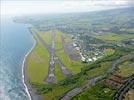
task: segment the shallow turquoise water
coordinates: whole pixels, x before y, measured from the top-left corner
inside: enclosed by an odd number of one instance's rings
[[[28,97],[24,89],[24,86],[22,82],[22,65],[25,54],[31,49],[34,43],[33,37],[32,36],[28,29],[29,25],[20,24],[16,23],[13,22],[12,18],[7,18],[3,17],[1,18],[0,35],[0,100],[28,100]]]

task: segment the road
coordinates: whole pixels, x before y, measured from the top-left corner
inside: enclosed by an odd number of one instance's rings
[[[123,100],[124,96],[132,86],[133,84],[134,86],[134,75],[132,75],[128,80],[125,85],[124,85],[119,89],[114,98],[114,100]]]
[[[63,98],[62,96],[60,100],[70,100],[75,96],[83,92],[88,88],[90,88],[90,87],[95,85],[97,81],[101,80],[102,78],[102,76],[98,76],[93,78],[92,78],[88,80],[86,84],[81,86],[82,87],[78,87],[71,90],[65,94],[64,93]]]
[[[107,72],[107,74],[110,74],[114,72],[118,67],[117,66],[121,63],[127,60],[130,60],[134,58],[134,52],[130,52],[129,54],[125,55],[114,61],[113,60],[112,66]]]

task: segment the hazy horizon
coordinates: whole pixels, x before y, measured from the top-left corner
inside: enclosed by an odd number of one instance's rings
[[[52,0],[48,1],[48,0],[43,1],[43,0],[38,1],[32,0],[27,1],[23,0],[18,1],[14,0],[2,0],[1,3],[1,14],[4,15],[16,15],[33,14],[42,14],[55,13],[62,13],[79,12],[83,12],[94,11],[110,9],[125,7],[133,6],[133,1],[129,0],[100,0],[102,1],[94,0],[83,0],[85,1],[79,0],[68,0],[70,1],[64,0]]]

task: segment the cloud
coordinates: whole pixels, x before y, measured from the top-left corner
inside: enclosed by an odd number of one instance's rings
[[[79,0],[67,0],[69,1],[65,0],[61,1],[62,0],[55,0],[47,1],[49,0],[43,1],[28,1],[22,0],[24,1],[2,1],[1,4],[2,5],[1,8],[1,13],[4,14],[20,15],[24,14],[41,13],[62,13],[75,12],[79,12],[92,11],[99,10],[110,9],[120,7],[124,6],[122,7],[128,6],[133,4],[134,3],[130,0],[83,0],[85,1]]]

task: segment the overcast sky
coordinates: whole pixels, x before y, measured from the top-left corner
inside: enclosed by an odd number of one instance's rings
[[[134,6],[134,0],[27,0],[2,0],[1,3],[1,14],[5,14],[20,15],[26,14],[39,13],[60,13],[77,12],[83,12],[99,10],[110,9],[119,7]]]

